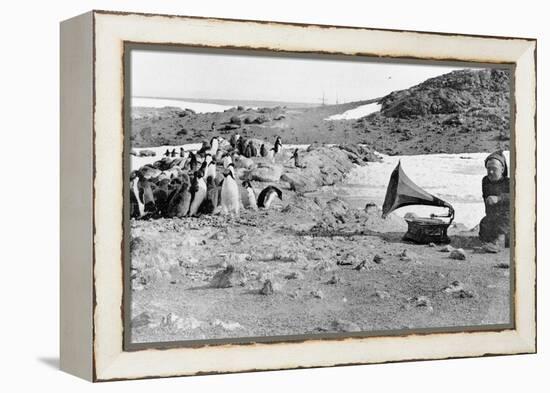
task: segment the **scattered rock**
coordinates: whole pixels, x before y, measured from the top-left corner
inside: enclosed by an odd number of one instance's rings
[[[415,261],[415,255],[410,252],[406,250],[403,250],[402,252],[398,254],[400,261],[408,262],[412,262]]]
[[[338,217],[344,217],[348,211],[348,207],[346,203],[342,200],[338,198],[333,198],[326,203],[326,207],[324,210],[331,213],[333,216]]]
[[[153,318],[152,314],[146,311],[145,311],[135,317],[131,320],[131,325],[133,329],[138,328],[144,327],[149,325],[153,322]]]
[[[362,330],[359,325],[353,322],[346,320],[335,320],[331,322],[331,330],[339,332],[359,332]]]
[[[499,263],[494,267],[501,269],[509,269],[510,267],[509,263]]]
[[[173,313],[169,313],[161,318],[161,326],[164,328],[173,329],[177,328],[177,323],[180,318],[175,314]]]
[[[332,285],[337,284],[342,282],[342,279],[336,275],[333,275],[329,281],[327,281],[327,284],[331,284]]]
[[[463,249],[461,248],[451,251],[450,256],[451,259],[460,260],[464,260],[466,259],[466,255]]]
[[[232,265],[228,265],[225,269],[217,272],[212,279],[210,285],[214,288],[227,288],[237,286],[246,281],[246,276],[242,270],[236,268]]]
[[[327,272],[332,271],[336,269],[335,264],[330,260],[326,259],[322,259],[321,261],[314,266],[314,270],[323,272]]]
[[[359,258],[356,255],[349,253],[338,259],[336,264],[340,266],[344,266],[353,265],[359,262]]]
[[[376,210],[377,209],[377,205],[374,203],[367,203],[364,209],[365,212],[368,213]]]
[[[358,265],[354,267],[354,270],[360,271],[364,270],[368,270],[368,268],[367,261],[365,260],[364,260],[358,264]]]
[[[373,262],[378,264],[382,264],[384,261],[382,257],[378,254],[376,254],[373,258]]]
[[[252,259],[251,255],[246,253],[230,253],[226,254],[221,254],[221,255],[223,259],[227,264],[228,265],[232,265],[236,266],[241,265]]]
[[[458,298],[471,298],[475,297],[475,293],[473,291],[469,290],[462,289],[456,292],[455,292],[454,296]]]
[[[437,246],[436,245],[436,244],[432,242],[430,242],[428,246],[432,248]]]
[[[377,290],[376,290],[374,295],[379,298],[382,299],[390,298],[391,297],[389,293],[385,291]]]
[[[199,262],[197,258],[189,256],[181,256],[177,258],[177,262],[180,267],[195,267],[198,263]]]
[[[453,281],[449,286],[444,288],[443,291],[447,293],[453,293],[463,290],[463,284],[458,281]]]
[[[321,299],[325,298],[324,297],[324,295],[322,291],[320,290],[314,290],[316,291],[311,291],[311,295],[316,298]]]
[[[292,253],[292,251],[286,250],[282,249],[284,250],[276,250],[273,254],[273,258],[272,260],[283,262],[296,262],[298,258],[297,255]]]
[[[412,299],[412,301],[416,307],[430,307],[430,300],[425,296],[420,296]]]
[[[299,272],[292,272],[285,276],[285,279],[290,280],[294,279],[298,279],[300,280],[304,278],[303,274]]]
[[[220,327],[225,330],[231,331],[244,328],[243,327],[243,326],[237,322],[225,322],[221,320],[217,319],[216,319],[210,324],[215,327]]]
[[[274,293],[273,286],[272,282],[269,279],[264,282],[263,286],[260,290],[260,294],[265,295],[271,295]]]

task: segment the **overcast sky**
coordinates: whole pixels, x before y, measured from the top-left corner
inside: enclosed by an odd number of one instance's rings
[[[324,93],[327,103],[334,103],[337,98],[340,103],[381,97],[393,91],[411,87],[429,78],[462,68],[458,67],[342,60],[308,59],[304,58],[181,52],[171,51],[147,51],[134,49],[131,53],[131,80],[132,96],[175,98],[223,99],[242,100],[258,100],[315,103],[320,103]]]

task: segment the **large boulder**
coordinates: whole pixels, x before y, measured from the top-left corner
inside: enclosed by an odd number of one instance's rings
[[[230,123],[233,124],[238,125],[240,126],[242,122],[242,120],[237,116],[232,116],[230,119]]]
[[[279,179],[288,183],[291,190],[299,192],[311,192],[317,190],[318,186],[311,177],[309,177],[305,174],[299,172],[301,171],[291,171],[283,174]]]
[[[253,169],[250,175],[251,179],[256,181],[265,182],[277,182],[280,180],[282,173],[282,166],[275,164],[259,163],[257,168]]]

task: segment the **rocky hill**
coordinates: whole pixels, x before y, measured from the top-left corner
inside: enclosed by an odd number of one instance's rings
[[[509,150],[510,128],[510,74],[506,71],[491,69],[457,71],[429,79],[422,83],[405,90],[396,91],[380,99],[381,111],[357,121],[356,128],[371,136],[373,146],[379,151],[390,153],[410,154],[446,152],[451,153],[486,151],[500,148]]]

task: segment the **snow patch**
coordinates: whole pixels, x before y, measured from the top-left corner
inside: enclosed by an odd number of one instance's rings
[[[437,196],[451,204],[455,210],[455,222],[462,223],[470,228],[478,224],[481,219],[485,214],[481,186],[482,179],[486,174],[484,162],[489,153],[463,153],[461,154],[437,154],[404,156],[392,156],[382,155],[382,162],[373,162],[361,167],[357,166],[347,177],[343,188],[347,198],[363,205],[371,201],[382,207],[391,173],[400,160],[403,169],[407,175],[413,182],[426,191]],[[446,213],[448,209],[428,206],[407,206],[396,210],[395,214],[402,217],[408,212],[412,212],[422,216],[427,216],[431,213],[439,214]],[[506,158],[509,166],[509,152],[504,152]]]
[[[324,120],[349,120],[358,119],[365,116],[372,114],[372,113],[380,111],[381,105],[377,103],[373,103],[369,104],[363,105],[347,111],[341,114],[332,115]]]

